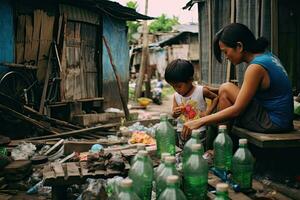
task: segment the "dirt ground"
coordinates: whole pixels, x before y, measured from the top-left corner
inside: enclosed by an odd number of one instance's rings
[[[173,94],[169,94],[165,96],[164,95],[163,101],[161,105],[159,105],[152,103],[145,108],[147,109],[130,109],[130,113],[138,113],[139,115],[139,119],[148,119],[159,118],[159,116],[162,112],[163,113],[171,114],[172,105],[173,101]],[[137,103],[133,102],[129,102],[129,108],[130,106],[130,105],[134,105]]]

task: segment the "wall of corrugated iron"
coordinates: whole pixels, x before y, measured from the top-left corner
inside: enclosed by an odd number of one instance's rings
[[[127,40],[126,27],[126,22],[117,20],[110,17],[104,14],[103,19],[103,35],[107,41],[110,47],[112,56],[113,57],[113,61],[117,69],[117,73],[121,79],[122,91],[123,95],[128,99],[128,93],[129,71],[129,48]],[[114,74],[105,45],[103,45],[103,90],[104,104],[104,108],[111,107],[121,108],[120,94],[118,94],[117,83]]]
[[[14,41],[13,20],[13,10],[9,0],[1,0],[0,7],[0,58],[0,63],[3,62],[8,62],[12,63],[14,60]],[[0,72],[4,71],[8,68],[1,66],[0,67]]]

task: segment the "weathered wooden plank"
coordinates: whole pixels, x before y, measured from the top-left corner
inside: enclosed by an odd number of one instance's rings
[[[82,176],[85,177],[89,175],[91,174],[89,173],[87,167],[86,162],[79,162]]]
[[[66,163],[67,169],[67,173],[68,177],[72,177],[81,176],[81,174],[78,168],[78,167],[75,162],[69,162],[71,163]]]
[[[24,60],[28,62],[34,60],[34,58],[32,54],[32,50],[31,48],[32,44],[33,30],[32,17],[28,15],[26,15],[25,18],[25,36],[25,45]]]
[[[63,178],[65,177],[65,173],[63,169],[61,164],[57,163],[51,163],[52,168],[55,174],[56,178]]]
[[[296,130],[291,132],[279,134],[267,134],[254,132],[241,128],[234,126],[231,132],[239,137],[248,139],[249,142],[259,147],[264,148],[277,148],[296,147],[300,147],[300,131]]]
[[[36,65],[38,62],[38,50],[40,39],[40,35],[42,19],[42,15],[43,11],[39,10],[35,10],[34,12],[33,19],[33,32],[31,48],[32,56],[35,63]]]
[[[16,42],[16,63],[20,63],[24,61],[24,48],[25,36],[25,32],[26,16],[24,15],[20,15],[19,17],[18,15],[17,25]]]
[[[37,77],[40,81],[44,80],[46,73],[47,66],[48,60],[47,58],[49,53],[49,49],[53,38],[53,30],[54,20],[54,16],[48,16],[46,12],[43,12],[42,19],[41,29],[40,36],[39,50],[38,61],[38,65],[39,67],[37,71]]]
[[[233,200],[251,200],[251,198],[250,198],[244,194],[239,192],[238,193],[234,191],[230,188],[229,187],[228,194],[229,198]],[[222,182],[221,179],[220,179],[216,176],[211,173],[209,173],[208,184],[216,188],[217,183],[221,183]]]
[[[45,165],[43,169],[43,176],[44,180],[50,179],[54,179],[55,177],[55,172],[54,172],[52,167],[50,166],[52,165]]]

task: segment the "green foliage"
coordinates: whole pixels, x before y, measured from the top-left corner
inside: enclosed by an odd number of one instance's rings
[[[137,22],[129,21],[127,21],[128,33],[128,42],[131,42],[133,40],[132,35],[135,33],[137,33],[138,27],[141,25]],[[128,2],[127,2],[126,6],[135,10],[136,10],[138,6],[136,1],[130,1]]]
[[[160,16],[149,25],[149,30],[151,33],[160,32],[167,32],[171,31],[173,26],[179,24],[178,17],[173,16],[173,18],[169,18],[164,14],[163,14]]]

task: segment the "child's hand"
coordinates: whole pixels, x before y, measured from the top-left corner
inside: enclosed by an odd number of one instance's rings
[[[182,111],[184,108],[184,106],[177,106],[179,107],[175,107],[173,110],[173,117],[177,118],[181,113],[182,115]]]

